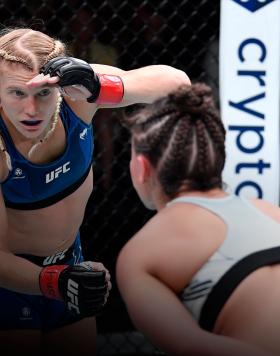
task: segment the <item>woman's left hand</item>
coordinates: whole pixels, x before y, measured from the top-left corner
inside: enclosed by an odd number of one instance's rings
[[[36,76],[26,83],[27,87],[32,87],[34,88],[42,86],[53,86],[58,87],[62,95],[65,95],[69,97],[73,100],[85,100],[92,95],[88,89],[87,89],[82,85],[76,84],[78,85],[64,86],[63,88],[59,86],[59,82],[60,78],[57,76],[51,77],[49,74],[45,75],[41,73]]]

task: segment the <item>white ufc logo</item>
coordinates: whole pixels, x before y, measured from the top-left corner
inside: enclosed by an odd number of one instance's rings
[[[68,309],[70,310],[74,309],[78,315],[79,314],[80,314],[78,299],[78,283],[77,283],[71,279],[68,280],[67,289],[67,295],[70,299],[70,301],[66,304],[68,305]]]
[[[48,183],[58,178],[60,174],[63,174],[69,171],[70,171],[70,166],[69,168],[70,162],[69,160],[68,162],[61,166],[60,166],[54,170],[46,174],[46,183]]]
[[[62,260],[65,256],[65,252],[66,254],[67,249],[66,249],[62,251],[50,256],[46,257],[43,262],[43,266],[49,265],[51,264],[55,264],[58,260]]]

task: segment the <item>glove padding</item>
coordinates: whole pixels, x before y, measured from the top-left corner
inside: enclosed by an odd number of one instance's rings
[[[86,100],[91,103],[96,101],[100,93],[101,85],[98,75],[96,74],[88,63],[82,60],[72,57],[56,57],[48,62],[41,68],[40,73],[46,75],[48,74],[52,77],[57,75],[60,79],[58,84],[62,87],[74,85],[83,85],[92,95]]]
[[[79,265],[69,266],[58,266],[54,265],[43,268],[40,274],[40,287],[43,294],[49,298],[62,299],[66,304],[68,309],[75,315],[81,317],[93,316],[100,313],[106,301],[108,294],[108,284],[106,280],[106,271],[93,271]]]

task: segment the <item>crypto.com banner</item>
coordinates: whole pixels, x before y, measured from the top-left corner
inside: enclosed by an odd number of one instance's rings
[[[220,51],[220,94],[222,118],[227,130],[227,138],[226,142],[227,158],[223,178],[237,195],[253,197],[261,197],[279,205],[279,152],[280,148],[279,137],[279,90],[280,76],[279,72],[280,54],[280,0],[221,0]]]

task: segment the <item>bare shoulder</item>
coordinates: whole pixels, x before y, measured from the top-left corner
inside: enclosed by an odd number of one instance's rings
[[[129,273],[136,273],[143,270],[165,282],[173,291],[180,291],[193,276],[216,250],[224,238],[225,232],[222,227],[221,233],[215,233],[215,228],[205,233],[204,221],[207,229],[207,222],[208,216],[203,216],[202,209],[186,204],[173,204],[162,210],[146,223],[140,231],[133,236],[122,250],[119,256],[118,263],[120,269],[129,267]]]
[[[280,208],[277,206],[265,200],[261,199],[250,199],[251,203],[258,209],[265,214],[269,216],[273,219],[280,223]]]

